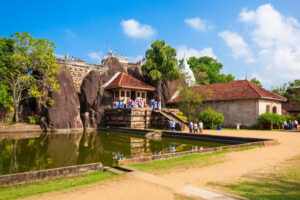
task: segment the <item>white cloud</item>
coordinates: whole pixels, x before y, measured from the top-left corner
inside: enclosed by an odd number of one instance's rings
[[[88,53],[88,57],[92,60],[100,63],[103,57],[103,53],[99,51],[93,51],[95,52],[90,52]]]
[[[134,19],[129,19],[127,20],[123,20],[121,23],[122,28],[124,33],[128,36],[132,38],[141,39],[146,39],[152,37],[155,33],[155,31],[150,25],[142,24],[136,20]]]
[[[258,73],[263,77],[265,82],[276,84],[299,78],[300,70],[300,28],[299,21],[292,17],[285,16],[269,4],[259,6],[256,10],[242,10],[239,16],[240,21],[251,27],[250,36],[256,48],[257,58],[261,67]]]
[[[187,59],[191,57],[199,57],[208,56],[217,59],[217,57],[213,51],[213,49],[211,48],[206,48],[198,50],[199,49],[190,48],[184,45],[177,47],[177,55],[178,59],[182,59],[185,58]]]
[[[198,17],[193,17],[195,18],[188,18],[184,20],[185,24],[194,29],[198,31],[205,31],[209,29],[210,28],[207,23],[207,22],[202,19]]]
[[[240,58],[245,59],[243,60],[247,63],[253,63],[254,61],[253,55],[248,45],[245,41],[242,36],[237,33],[229,31],[224,31],[220,33],[219,34],[219,35],[231,49],[233,54],[233,57],[237,59]]]

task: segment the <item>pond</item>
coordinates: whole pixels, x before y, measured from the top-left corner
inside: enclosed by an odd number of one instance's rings
[[[163,138],[156,140],[147,139],[143,136],[112,132],[101,131],[101,133],[89,133],[57,134],[41,135],[37,137],[12,139],[8,138],[0,140],[0,175],[37,170],[48,169],[83,164],[100,162],[107,166],[112,166],[116,165],[118,159],[131,158],[138,156],[174,152],[186,151],[196,147],[201,147],[205,148],[210,147],[223,146],[226,144],[213,142],[168,138]]]

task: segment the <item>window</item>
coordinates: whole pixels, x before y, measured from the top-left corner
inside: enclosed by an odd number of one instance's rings
[[[126,94],[127,97],[130,97],[130,91],[127,91]]]
[[[143,92],[142,94],[142,98],[145,98],[145,93]]]
[[[266,108],[266,112],[269,113],[270,111],[270,105],[267,105]]]
[[[140,92],[137,92],[137,97],[140,97]]]
[[[121,97],[124,97],[125,95],[125,93],[122,89],[121,93]]]
[[[115,97],[118,98],[119,96],[119,91],[115,91]]]
[[[275,115],[277,112],[277,107],[275,106],[272,108],[272,111]]]

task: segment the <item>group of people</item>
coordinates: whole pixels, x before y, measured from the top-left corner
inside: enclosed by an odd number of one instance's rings
[[[189,132],[192,134],[198,134],[203,132],[204,127],[203,122],[199,121],[201,122],[191,122],[193,121],[189,122]]]
[[[119,109],[132,108],[146,108],[147,106],[146,100],[144,98],[138,97],[135,100],[131,99],[125,100],[127,101],[123,100],[114,101],[112,107],[115,108]],[[153,99],[151,99],[150,102],[150,108],[154,110],[160,110],[161,108],[161,101]]]
[[[134,99],[136,100],[128,99],[126,103],[125,100],[121,100],[115,101],[113,103],[113,108],[117,108],[121,109],[128,108],[142,108],[146,107],[146,104],[145,99],[138,97],[138,98]]]
[[[169,128],[173,131],[177,130],[176,129],[176,122],[172,120],[169,120]]]
[[[299,124],[297,120],[292,120],[288,121],[284,121],[283,125],[283,129],[288,130],[297,129]]]
[[[153,98],[150,100],[150,108],[154,110],[161,110],[161,101],[159,100],[157,100]]]

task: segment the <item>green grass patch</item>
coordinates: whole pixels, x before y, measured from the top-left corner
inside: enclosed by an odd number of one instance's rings
[[[13,200],[44,193],[56,191],[63,191],[91,184],[100,182],[106,180],[107,180],[116,176],[110,172],[95,172],[77,177],[69,178],[62,178],[54,180],[38,182],[36,183],[5,187],[0,187],[0,200]]]
[[[250,200],[300,200],[300,169],[299,171],[300,163],[300,156],[296,158],[285,163],[272,173],[267,173],[257,174],[246,177],[239,182],[227,185],[221,185],[217,184],[216,186],[224,189],[228,191],[246,198]]]
[[[157,173],[165,173],[171,170],[173,170],[179,168],[186,168],[203,167],[220,163],[225,161],[225,155],[228,153],[238,151],[242,151],[252,149],[257,147],[259,146],[244,146],[246,147],[242,147],[235,149],[225,149],[221,151],[217,151],[208,153],[195,153],[178,157],[160,160],[153,160],[148,162],[138,163],[129,164],[128,166],[135,169],[148,172]]]

